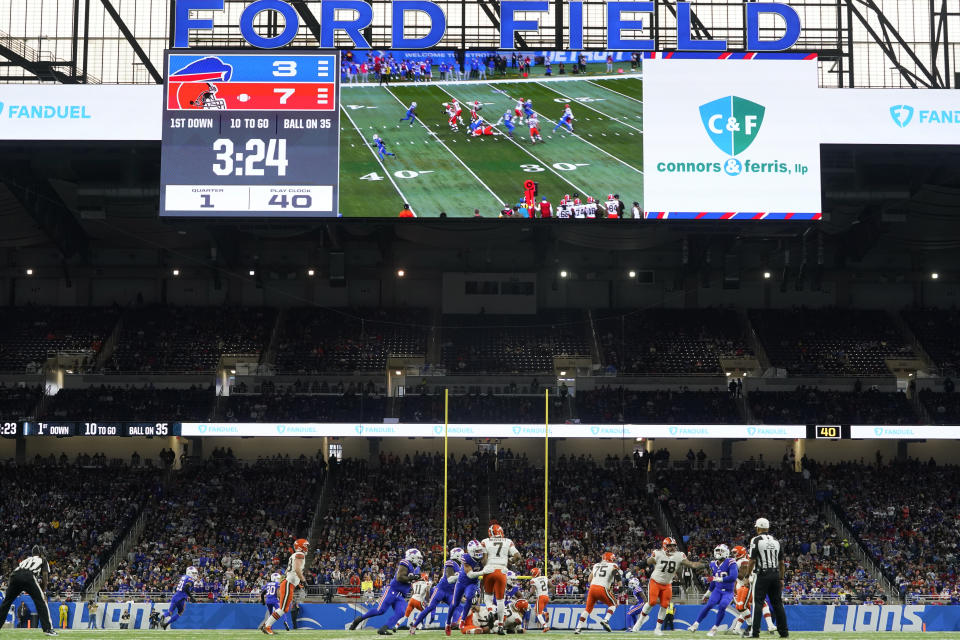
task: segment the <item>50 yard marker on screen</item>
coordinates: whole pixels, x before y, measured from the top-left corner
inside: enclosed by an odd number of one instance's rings
[[[339,101],[339,53],[334,51],[172,50],[165,53],[164,117],[162,135],[160,215],[169,217],[264,218],[336,217],[339,210],[339,158],[340,136]]]

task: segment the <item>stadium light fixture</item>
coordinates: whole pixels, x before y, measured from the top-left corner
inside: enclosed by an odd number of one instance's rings
[[[568,272],[565,270],[561,270],[560,273],[560,277],[564,279],[568,277]]]
[[[256,275],[256,271],[251,269],[248,273],[250,277],[252,277]]]
[[[771,277],[771,272],[767,271],[766,270],[763,274],[764,279],[770,279]]]
[[[315,274],[315,270],[313,269],[308,269],[307,274],[309,277],[313,277]]]
[[[31,268],[27,268],[25,272],[27,276],[32,276],[34,273],[33,269]]]
[[[632,279],[637,277],[637,272],[634,270],[630,270],[628,273],[628,277]]]
[[[560,373],[561,376],[565,376],[567,375],[567,371],[563,370],[561,370]]]
[[[236,369],[230,369],[231,376],[236,374]]]
[[[394,374],[397,376],[398,376],[402,375],[402,371],[400,370],[395,370]]]
[[[401,278],[405,277],[405,270],[403,269],[398,269],[396,273],[397,277]]]
[[[178,269],[174,269],[172,270],[172,274],[174,277],[178,277],[180,274],[180,270]]]
[[[932,272],[931,275],[931,279],[936,280],[939,278],[939,273],[937,272]]]

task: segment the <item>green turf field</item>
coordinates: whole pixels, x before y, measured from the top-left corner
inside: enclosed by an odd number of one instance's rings
[[[158,631],[120,630],[66,630],[59,632],[62,637],[93,640],[100,638],[122,638],[129,640],[160,638],[171,640],[213,640],[221,638],[232,638],[252,640],[265,636],[256,630],[246,631],[180,630]],[[916,633],[882,632],[872,633],[792,632],[789,637],[796,640],[863,640],[881,638],[885,640],[928,640],[932,638],[960,638],[960,633]],[[525,636],[548,637],[554,640],[572,640],[579,637],[591,637],[613,640],[653,640],[658,637],[649,632],[633,633],[605,633],[601,631],[586,631],[580,636],[576,636],[571,632],[552,632],[545,634],[535,631],[528,631]],[[367,640],[379,637],[374,630],[353,632],[332,630],[327,631],[303,630],[293,632],[277,631],[275,635],[281,637],[328,639]],[[21,640],[33,640],[44,637],[39,630],[2,629],[0,637]],[[688,638],[699,639],[706,638],[706,632],[702,631],[692,634],[683,630],[671,631],[658,638]],[[420,631],[415,636],[440,639],[445,637],[442,631]],[[730,636],[720,633],[715,638],[733,638],[738,636]],[[405,632],[400,632],[395,637],[411,637]],[[780,638],[764,633],[761,638]],[[463,634],[458,633],[450,636],[466,638]]]
[[[341,130],[340,209],[345,217],[396,217],[405,201],[419,217],[437,217],[442,210],[450,217],[471,217],[475,208],[485,217],[495,217],[505,203],[516,204],[523,197],[523,181],[533,178],[539,185],[539,193],[555,204],[563,195],[578,192],[584,201],[588,195],[602,200],[612,193],[619,194],[626,205],[643,199],[643,167],[642,144],[643,123],[642,80],[635,74],[622,77],[602,76],[552,79],[537,76],[531,81],[440,83],[379,87],[344,85],[341,92]],[[543,143],[532,144],[527,127],[518,123],[513,139],[499,126],[494,136],[469,137],[464,126],[457,133],[449,129],[441,104],[455,98],[462,102],[464,123],[470,122],[466,103],[478,100],[484,105],[481,114],[492,124],[520,98],[530,98],[539,115]],[[552,130],[568,101],[575,115],[574,134]],[[378,133],[396,157],[379,158],[372,137]],[[399,123],[410,102],[417,102],[418,124]]]

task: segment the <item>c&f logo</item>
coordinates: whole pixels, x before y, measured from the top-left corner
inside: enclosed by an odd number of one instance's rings
[[[701,119],[709,137],[720,150],[731,156],[736,156],[749,148],[756,138],[762,125],[765,113],[765,107],[746,99],[735,96],[727,96],[700,106]]]
[[[890,107],[890,113],[896,125],[901,128],[907,127],[912,121],[915,111],[913,107],[909,105],[895,105]]]

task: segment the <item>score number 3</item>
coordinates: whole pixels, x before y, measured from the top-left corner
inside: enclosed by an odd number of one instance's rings
[[[257,165],[264,161],[267,167],[276,167],[278,176],[285,176],[287,167],[289,163],[287,159],[287,139],[270,139],[266,141],[259,139],[251,139],[246,142],[245,148],[246,154],[234,153],[234,140],[221,138],[213,142],[213,149],[216,153],[217,162],[212,165],[213,173],[218,176],[239,175],[243,174],[249,176],[264,176],[264,169]],[[242,172],[234,167],[234,160],[245,162]]]

